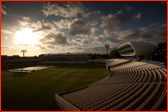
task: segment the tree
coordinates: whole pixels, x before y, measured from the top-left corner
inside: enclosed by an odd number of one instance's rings
[[[167,63],[167,58],[166,60],[167,54],[167,42],[160,42],[158,45],[158,51],[159,61],[165,62],[166,61]]]
[[[167,56],[167,42],[160,42],[158,45],[159,55],[162,55]]]
[[[36,54],[34,57],[35,58],[37,58]]]
[[[18,55],[14,55],[10,58],[15,59],[19,59],[21,57]]]
[[[110,58],[121,58],[121,56],[118,51],[119,50],[115,49],[111,51],[109,55]]]
[[[167,42],[162,42],[158,43],[158,48],[156,54],[152,56],[153,60],[157,61],[166,62],[167,62]]]

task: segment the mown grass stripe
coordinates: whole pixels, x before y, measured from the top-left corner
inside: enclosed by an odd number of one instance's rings
[[[68,90],[77,88],[92,83],[96,80],[100,80],[105,77],[107,76],[103,74],[102,74],[106,67],[92,64],[55,64],[53,68],[49,68],[45,70],[37,71],[29,75],[18,77],[13,77],[2,79],[1,96],[1,102],[2,110],[17,110],[37,110],[41,111],[48,110],[59,110],[58,106],[56,104],[55,97],[55,93]],[[8,75],[13,75],[11,74],[6,74],[5,70],[1,70],[3,71],[1,72],[3,76]],[[69,72],[64,74],[61,74],[66,71],[69,70]]]

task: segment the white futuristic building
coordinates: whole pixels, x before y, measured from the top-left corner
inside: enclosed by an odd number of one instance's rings
[[[118,48],[118,52],[119,52],[121,56],[126,56],[130,57],[128,56],[135,57],[141,57],[143,59],[149,59],[149,56],[154,53],[155,53],[155,52],[157,49],[157,47],[151,44],[142,42],[129,42],[125,43],[119,46]]]

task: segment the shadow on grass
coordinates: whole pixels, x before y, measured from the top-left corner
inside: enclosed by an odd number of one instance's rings
[[[1,75],[1,79],[11,78],[11,77],[15,78],[24,76],[31,75],[27,73],[18,73],[10,72],[10,75]],[[5,71],[8,72],[10,71]],[[7,74],[7,73],[6,72],[6,74]]]
[[[1,70],[8,70],[16,68],[21,68],[33,66],[40,65],[38,64],[28,64],[26,65],[17,65],[5,66],[1,66]]]
[[[51,69],[59,68],[62,69],[60,68],[77,69],[92,69],[93,71],[97,69],[105,69],[105,66],[101,65],[93,64],[38,64],[34,65],[27,65],[13,66],[7,67],[3,69],[8,69],[21,68],[39,65],[43,65],[56,66],[52,68]],[[24,105],[24,102],[20,104],[19,102],[16,103],[14,99],[13,98],[11,99],[9,98],[8,100],[8,96],[5,96],[8,91],[4,91],[6,90],[6,88],[2,91],[4,92],[3,95],[4,99],[2,100],[3,104],[2,105],[2,109],[6,111],[11,109],[16,110],[16,109],[20,110],[26,108],[27,105]],[[48,103],[46,107],[43,107],[44,111],[60,111],[60,109],[57,105],[55,99],[55,97],[53,97],[53,101],[52,99],[49,105]],[[30,75],[32,74],[22,73],[11,73],[13,74],[9,74],[16,79],[17,77],[23,77],[24,79],[24,76]],[[24,86],[24,82],[23,85],[19,86],[21,85],[10,85],[9,89],[10,89],[15,86],[15,88],[19,87],[22,88],[21,86],[25,87]],[[38,108],[30,107],[32,108],[28,108],[31,110],[35,110]],[[44,90],[45,89],[45,85],[42,85],[40,86],[36,86],[38,87],[42,88],[44,86]],[[12,104],[12,102],[15,102],[13,105],[13,107],[7,105]],[[32,92],[31,88],[33,89],[35,87],[31,87],[30,90],[30,94]],[[46,105],[42,104],[38,103],[40,104],[39,105],[44,106]],[[28,82],[26,85],[26,87],[28,87],[27,84],[29,84]],[[12,94],[11,96],[15,96],[16,95]],[[51,92],[54,94],[57,92]],[[18,78],[20,80],[23,78]],[[71,88],[70,88],[67,90],[71,90]],[[13,92],[16,94],[17,94],[17,92]],[[27,95],[25,94],[27,93],[23,94],[21,95]],[[41,82],[37,82],[37,84],[39,83]],[[84,85],[80,85],[78,86],[82,86]],[[27,88],[25,89],[29,89],[30,88]],[[39,91],[38,96],[40,93]],[[16,99],[19,101],[21,100]],[[19,107],[16,106],[19,105]],[[6,84],[5,82],[4,85]],[[25,99],[26,101],[26,96]],[[66,89],[65,91],[67,91]],[[74,87],[73,88],[74,90]]]
[[[38,65],[43,66],[56,66],[58,68],[72,68],[76,69],[74,68],[87,69],[104,69],[105,67],[105,63],[104,65],[98,64],[89,64],[85,63],[87,64],[38,64],[24,65],[14,65],[1,67],[1,71],[4,70],[9,70],[18,68],[22,68],[36,66]]]
[[[24,65],[17,65],[5,66],[1,67],[1,70],[7,70],[19,68],[23,68],[28,67],[40,65],[41,66],[54,66],[62,68],[78,68],[82,69],[80,68],[86,68],[84,69],[89,68],[92,66],[94,66],[90,69],[97,69],[101,68],[99,69],[105,68],[105,64],[100,65],[102,64],[87,64],[89,63],[83,64],[54,64],[50,63],[52,64],[38,64]]]
[[[28,73],[13,73],[13,78],[22,77],[27,75],[31,75]]]
[[[106,68],[105,65],[93,64],[42,64],[46,66],[46,65],[50,66],[48,65],[53,66],[54,66],[58,68],[67,68],[80,69],[105,69]]]
[[[56,102],[57,101],[53,101],[50,105],[46,107],[44,111],[61,111],[61,110],[58,106]]]

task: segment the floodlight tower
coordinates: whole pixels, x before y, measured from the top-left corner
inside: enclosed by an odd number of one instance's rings
[[[106,44],[105,47],[107,50],[107,57],[108,55],[108,50],[110,46],[109,44]]]
[[[63,44],[63,53],[64,55],[64,50],[65,44]]]
[[[23,51],[23,56],[24,58],[24,53],[28,52],[25,50],[21,50],[22,53]]]

